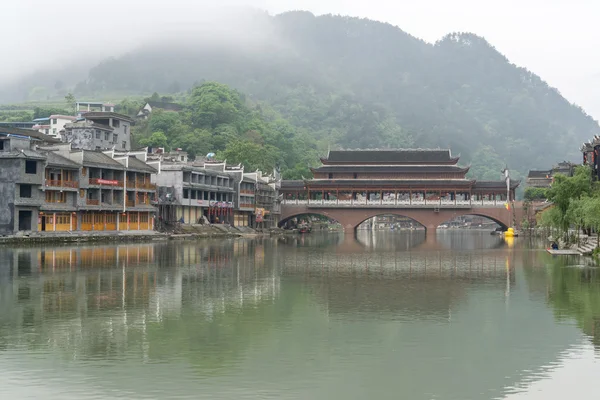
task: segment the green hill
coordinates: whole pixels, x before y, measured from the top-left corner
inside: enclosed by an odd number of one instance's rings
[[[108,59],[91,69],[87,78],[76,85],[74,91],[76,98],[101,98],[107,95],[147,95],[154,92],[191,94],[190,88],[205,81],[217,81],[237,89],[246,103],[267,118],[285,120],[297,135],[318,141],[322,150],[325,146],[349,148],[370,147],[450,147],[454,153],[460,153],[464,162],[472,162],[472,172],[482,179],[498,179],[505,164],[522,174],[529,168],[542,168],[563,160],[580,160],[578,145],[600,131],[598,124],[582,110],[568,101],[536,75],[511,63],[482,38],[468,33],[452,33],[433,45],[415,38],[394,26],[369,20],[328,15],[316,17],[306,12],[290,12],[273,17],[256,15],[256,29],[268,27],[271,39],[258,44],[230,41],[208,43],[191,39],[177,43],[155,43],[118,58]]]

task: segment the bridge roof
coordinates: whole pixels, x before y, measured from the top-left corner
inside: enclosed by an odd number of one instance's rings
[[[449,149],[365,149],[363,150],[331,150],[326,158],[320,160],[325,164],[457,164],[459,157],[452,157]]]
[[[310,168],[314,172],[322,172],[326,173],[343,172],[376,173],[467,173],[470,167],[461,167],[454,165],[360,165],[356,166],[350,165],[324,165],[318,168]]]
[[[310,188],[319,187],[344,187],[361,188],[378,187],[401,188],[438,188],[461,187],[470,188],[475,182],[474,180],[464,179],[313,179],[315,180],[306,181],[306,185]]]
[[[476,181],[473,187],[474,190],[481,189],[501,189],[506,190],[506,181],[502,180],[503,181]],[[510,185],[511,189],[516,189],[520,184],[521,180],[512,180],[511,178]]]

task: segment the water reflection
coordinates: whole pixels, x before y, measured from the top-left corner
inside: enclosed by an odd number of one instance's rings
[[[75,398],[335,398],[488,399],[528,390],[526,384],[548,375],[574,346],[581,346],[580,328],[597,344],[599,281],[595,270],[565,268],[563,259],[551,259],[543,251],[523,250],[518,241],[513,249],[489,234],[440,235],[430,240],[418,234],[369,237],[319,234],[276,239],[12,249],[0,249],[0,377],[0,398],[23,398],[25,389],[44,388],[44,398],[65,398],[64,389],[54,391],[48,382],[59,382]]]

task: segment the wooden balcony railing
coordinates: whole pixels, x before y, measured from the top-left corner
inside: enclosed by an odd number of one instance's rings
[[[91,205],[98,206],[100,203],[100,201],[96,199],[87,199],[86,202],[87,205]]]
[[[255,194],[255,191],[253,190],[244,189],[240,190],[241,195],[242,194],[246,194],[253,195]]]
[[[240,206],[240,208],[254,208],[254,204],[250,203],[241,203]]]
[[[148,182],[141,182],[137,181],[136,184],[136,188],[143,189],[155,190],[156,189],[156,185],[152,183]]]
[[[131,200],[126,200],[126,206],[129,207],[135,207],[135,201]]]
[[[53,180],[46,180],[45,182],[45,186],[50,187],[59,187],[74,188],[78,188],[79,186],[78,182],[74,181]]]

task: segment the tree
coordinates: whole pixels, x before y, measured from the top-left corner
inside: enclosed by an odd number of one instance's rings
[[[269,145],[261,146],[255,143],[243,140],[238,140],[229,143],[224,151],[218,153],[219,158],[232,163],[242,163],[248,171],[260,170],[269,173],[277,166],[281,160],[281,156],[278,149]]]
[[[153,132],[149,138],[140,139],[138,143],[141,146],[145,147],[164,148],[168,149],[168,138],[163,132],[159,131],[157,132]]]
[[[527,187],[525,190],[524,195],[524,199],[527,201],[534,201],[545,200],[547,197],[547,189],[545,188],[531,187]]]
[[[65,98],[66,109],[69,110],[70,114],[73,115],[76,113],[76,101],[75,97],[72,93],[68,92]]]

